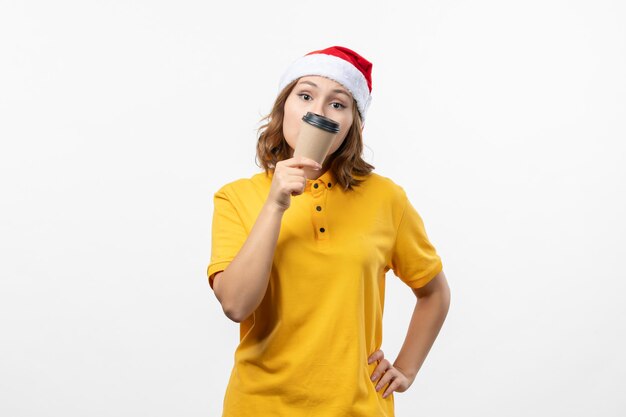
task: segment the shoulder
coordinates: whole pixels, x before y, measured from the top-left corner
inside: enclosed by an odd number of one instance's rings
[[[217,195],[224,196],[247,195],[251,193],[255,193],[269,187],[271,184],[271,178],[263,172],[256,173],[246,178],[240,178],[229,181],[220,187],[215,193]]]
[[[361,184],[369,194],[378,198],[383,198],[388,200],[395,205],[399,205],[403,206],[407,197],[404,188],[390,178],[389,177],[373,172],[366,177],[364,177],[365,181]]]

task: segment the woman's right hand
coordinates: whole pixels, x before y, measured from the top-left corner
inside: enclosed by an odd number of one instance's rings
[[[286,210],[290,207],[291,200],[291,196],[299,195],[303,193],[306,186],[306,179],[305,172],[301,167],[308,167],[314,169],[321,169],[321,165],[312,159],[299,156],[277,162],[274,172],[270,190],[267,202],[271,204],[275,204],[279,209]]]

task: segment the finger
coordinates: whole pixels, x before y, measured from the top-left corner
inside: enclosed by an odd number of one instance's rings
[[[377,360],[381,360],[384,358],[384,354],[382,350],[379,349],[370,356],[368,360],[368,364],[370,364]]]
[[[285,173],[291,177],[301,177],[305,175],[305,171],[303,169],[294,167],[290,167],[285,169]]]
[[[310,158],[304,157],[300,157],[300,159],[301,163],[306,164],[311,164],[314,166],[320,166],[321,168],[321,164],[314,160]]]
[[[398,388],[400,384],[400,382],[399,378],[395,378],[389,385],[385,392],[383,393],[382,398],[386,398],[388,396]]]
[[[396,378],[396,376],[393,371],[393,368],[392,368],[386,372],[385,373],[377,384],[376,387],[376,391],[378,391],[384,387],[390,382],[394,379]]]
[[[312,168],[320,168],[323,166],[322,165],[312,159],[299,156],[300,157],[293,158],[289,160],[288,161],[287,166],[306,166]]]
[[[379,377],[383,376],[388,369],[391,368],[391,365],[387,359],[383,359],[377,366],[372,374],[372,381],[376,381]]]
[[[291,189],[291,194],[292,196],[299,195],[303,193],[305,188],[306,188],[306,180],[303,182],[300,178],[299,180],[293,181],[289,184],[289,188]]]

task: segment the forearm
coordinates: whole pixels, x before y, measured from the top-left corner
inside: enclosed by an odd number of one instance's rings
[[[238,253],[221,275],[222,305],[225,312],[230,318],[236,321],[241,321],[248,317],[260,304],[266,292],[276,245],[280,230],[282,218],[284,211],[271,204],[266,203],[263,207],[247,238]]]
[[[393,365],[405,374],[409,378],[414,379],[426,358],[446,318],[449,307],[450,298],[448,292],[440,291],[418,299],[411,319],[406,337],[398,356]]]

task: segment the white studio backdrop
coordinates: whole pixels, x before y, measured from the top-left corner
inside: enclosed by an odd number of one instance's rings
[[[395,394],[397,416],[624,416],[626,411],[623,387],[626,374],[624,318],[626,205],[626,4],[619,1],[543,1],[293,2],[109,1],[1,1],[0,6],[0,416],[219,416],[239,334],[238,325],[225,317],[204,275],[210,258],[213,193],[226,183],[261,171],[254,161],[256,129],[275,98],[279,76],[290,62],[307,52],[337,44],[351,47],[373,62],[373,99],[364,133],[366,160],[408,192],[443,260],[453,297],[447,321],[410,390]],[[394,360],[404,339],[415,301],[410,289],[388,271],[383,350]]]

